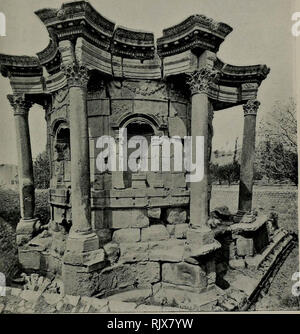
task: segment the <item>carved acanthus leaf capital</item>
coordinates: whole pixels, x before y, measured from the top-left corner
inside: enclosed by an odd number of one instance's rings
[[[24,115],[28,114],[30,108],[31,108],[33,104],[34,103],[30,101],[23,96],[17,95],[7,95],[7,97],[10,103],[14,110],[14,115]]]
[[[260,105],[260,103],[259,101],[254,99],[249,99],[246,104],[243,105],[244,115],[244,116],[251,115],[255,115],[256,117],[258,109]]]
[[[61,69],[65,75],[67,79],[68,86],[71,87],[79,87],[86,88],[89,78],[88,68],[85,66],[81,64],[75,63],[69,63],[67,64],[63,64],[61,65]]]
[[[208,67],[203,67],[203,68],[194,72],[190,74],[188,74],[188,78],[187,83],[191,91],[191,95],[202,93],[208,93],[208,89],[211,83],[217,78],[218,73],[219,72]]]

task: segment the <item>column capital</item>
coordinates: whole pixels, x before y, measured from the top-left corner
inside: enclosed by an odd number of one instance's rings
[[[89,78],[88,68],[85,65],[76,63],[77,62],[73,62],[73,63],[62,64],[61,67],[62,72],[64,73],[67,79],[68,86],[71,87],[77,87],[86,88]]]
[[[187,83],[190,89],[192,95],[202,93],[208,94],[208,89],[212,81],[217,77],[218,71],[212,69],[208,67],[204,67],[200,69],[191,73],[186,74],[188,75]]]
[[[29,111],[33,104],[34,103],[28,100],[23,96],[19,95],[15,95],[9,94],[7,97],[10,103],[14,110],[14,115],[27,115]]]
[[[260,103],[259,101],[254,99],[249,99],[246,104],[243,105],[244,115],[244,116],[251,115],[255,115],[256,117],[258,109],[260,105]]]

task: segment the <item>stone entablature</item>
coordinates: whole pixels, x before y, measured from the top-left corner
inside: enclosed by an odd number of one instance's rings
[[[82,1],[64,4],[60,9],[43,9],[36,12],[39,17],[48,29],[50,41],[46,49],[38,53],[38,57],[0,55],[1,75],[9,76],[14,93],[23,94],[45,94],[54,92],[66,85],[66,78],[61,70],[61,64],[64,60],[63,52],[59,44],[69,39],[73,41],[77,61],[89,70],[97,70],[100,74],[112,76],[116,78],[138,78],[159,80],[197,70],[195,66],[199,47],[214,53],[218,51],[218,47],[232,30],[228,25],[216,22],[202,15],[195,15],[191,16],[179,24],[163,30],[163,36],[157,40],[157,51],[155,46],[153,33],[134,30],[118,26],[101,16],[88,2]],[[216,57],[214,64],[214,70],[218,71],[218,78],[210,88],[209,96],[214,102],[215,110],[227,108],[244,102],[251,98],[256,98],[258,87],[268,74],[269,70],[266,65],[242,66],[235,66],[226,64]],[[43,78],[42,65],[46,68],[49,75]]]

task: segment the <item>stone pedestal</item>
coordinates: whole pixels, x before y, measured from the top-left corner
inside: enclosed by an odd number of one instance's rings
[[[241,218],[246,211],[251,211],[252,207],[252,197],[253,187],[254,171],[255,149],[256,122],[256,117],[260,102],[255,100],[250,100],[243,106],[244,112],[244,126],[243,139],[241,161],[240,175],[239,192],[239,197],[238,210],[237,218]]]
[[[37,219],[34,219],[35,201],[35,194],[33,172],[32,154],[31,150],[29,126],[28,121],[28,112],[32,105],[30,101],[26,100],[24,96],[8,95],[8,99],[14,110],[16,136],[18,159],[18,171],[21,219],[17,229],[17,244],[21,245],[29,241],[32,237]]]

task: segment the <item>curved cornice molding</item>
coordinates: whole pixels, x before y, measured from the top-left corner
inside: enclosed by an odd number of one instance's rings
[[[1,74],[5,77],[15,76],[17,77],[22,76],[20,77],[32,76],[36,77],[37,76],[41,76],[43,72],[42,67],[39,62],[38,58],[29,56],[18,56],[12,55],[0,54],[0,66]]]

